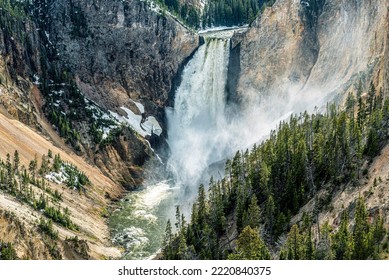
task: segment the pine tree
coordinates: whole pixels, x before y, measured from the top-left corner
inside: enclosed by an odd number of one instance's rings
[[[175,226],[177,231],[181,230],[182,228],[181,218],[181,214],[180,211],[179,206],[176,206],[176,221]]]
[[[10,156],[7,152],[6,159],[6,170],[7,174],[6,179],[6,183],[11,190],[13,189],[13,170],[11,162]]]
[[[12,244],[13,243],[6,243],[0,240],[0,260],[14,260],[18,259],[17,254]]]
[[[19,154],[17,150],[15,150],[14,154],[13,167],[13,171],[16,175],[18,173],[19,169],[20,161]]]
[[[247,213],[248,213],[247,218],[246,226],[250,226],[253,229],[259,229],[260,221],[260,209],[256,195],[253,195],[250,202]]]
[[[301,235],[300,234],[300,230],[297,224],[293,225],[288,235],[285,247],[281,250],[280,257],[280,259],[297,260],[305,259],[304,258],[304,250],[303,239]]]
[[[275,210],[275,204],[272,194],[271,196],[270,194],[265,203],[265,209],[264,213],[265,219],[265,228],[269,234],[272,242],[274,234],[274,228]]]
[[[199,188],[198,194],[197,205],[198,203],[197,210],[197,219],[195,222],[201,227],[206,224],[208,214],[207,216],[207,214],[206,197],[205,189],[203,184],[201,184]]]
[[[180,232],[178,235],[178,239],[177,254],[177,259],[181,260],[185,260],[190,259],[191,254],[189,252],[185,237],[184,232]]]
[[[332,241],[332,251],[333,249],[335,259],[340,260],[346,260],[351,259],[352,255],[353,247],[353,242],[352,235],[350,234],[348,229],[349,225],[349,221],[348,212],[344,211],[342,215],[342,218],[340,226],[337,232],[333,235],[331,239]]]
[[[367,216],[365,204],[363,197],[358,197],[355,213],[355,224],[353,232],[354,247],[353,250],[352,258],[356,260],[362,260],[367,259],[371,252],[369,250],[369,226],[367,220]]]
[[[250,226],[246,226],[243,230],[239,236],[235,253],[228,255],[228,260],[269,260],[271,257],[270,253],[268,249],[263,241],[260,237],[257,230],[253,229]]]
[[[47,158],[46,155],[42,155],[41,162],[41,166],[39,170],[39,174],[42,175],[43,175],[48,172],[49,167],[49,163]]]
[[[62,165],[62,161],[60,155],[61,154],[56,154],[54,158],[54,160],[53,167],[55,172],[59,172],[60,169]]]
[[[373,256],[374,258],[378,258],[378,255],[381,251],[381,247],[380,245],[386,234],[386,230],[384,227],[384,221],[382,217],[383,216],[380,216],[376,217],[373,223],[370,227],[370,236],[371,238],[369,246],[374,249],[371,250],[374,251]]]
[[[35,154],[34,159],[35,160],[30,161],[29,167],[29,171],[31,175],[34,182],[35,182],[36,175],[37,163],[38,165],[37,158],[37,154]]]

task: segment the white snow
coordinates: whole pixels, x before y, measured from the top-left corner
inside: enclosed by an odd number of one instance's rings
[[[64,93],[64,91],[62,90],[57,91],[53,90],[50,92],[57,96],[62,96]]]
[[[151,116],[149,117],[147,117],[145,122],[141,124],[141,127],[147,131],[150,135],[153,133],[157,135],[158,136],[160,136],[162,132],[162,129],[155,117]]]
[[[52,42],[50,41],[50,37],[48,32],[46,31],[45,30],[45,34],[47,38],[50,45],[52,45]]]
[[[58,172],[51,172],[44,177],[49,181],[53,182],[57,184],[62,184],[66,181],[68,177],[65,175],[63,167],[60,168],[62,169]]]
[[[66,183],[70,176],[69,175],[66,171],[66,167],[70,166],[70,168],[74,168],[73,166],[67,163],[62,163],[62,164],[59,171],[57,172],[53,171],[45,175],[45,178],[49,181],[53,182],[57,184],[61,184]],[[78,176],[75,176],[74,181],[76,184],[78,181]]]
[[[139,102],[133,101],[135,100],[130,99],[137,107],[142,115],[145,111],[144,106]]]
[[[303,4],[307,6],[305,7],[310,7],[310,6],[309,2],[305,1],[301,1],[300,4],[304,5]]]
[[[147,118],[146,119],[144,123],[140,123],[142,122],[142,116],[136,114],[129,109],[125,107],[121,106],[123,107],[119,107],[125,112],[127,116],[122,116],[114,112],[110,111],[110,114],[114,117],[120,122],[128,124],[129,126],[142,136],[145,137],[148,135],[150,136],[153,133],[159,136],[162,132],[162,129],[155,117],[151,116]]]
[[[158,4],[151,0],[139,0],[142,2],[146,2],[151,11],[156,12],[154,13],[160,14],[162,9],[161,8]]]
[[[110,125],[112,126],[102,128],[103,135],[102,138],[103,140],[107,138],[111,130],[115,129],[116,128],[118,127],[114,125]]]
[[[41,84],[39,76],[36,74],[34,74],[33,77],[34,79],[33,84],[38,85],[40,85]]]
[[[127,114],[126,118],[125,116],[121,116],[118,114],[114,112],[110,111],[110,112],[118,121],[126,123],[131,126],[134,130],[144,137],[147,135],[146,131],[143,130],[140,125],[142,118],[140,115],[137,115],[134,113],[129,109],[125,107],[119,107]]]

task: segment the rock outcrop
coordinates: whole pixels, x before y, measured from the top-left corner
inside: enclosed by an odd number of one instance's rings
[[[388,41],[388,2],[384,0],[371,1],[357,0],[350,1],[346,0],[278,0],[271,8],[267,8],[264,12],[253,24],[240,44],[240,75],[237,91],[241,99],[279,94],[293,96],[303,92],[321,97],[332,96],[350,90],[354,90],[360,79],[366,87],[372,81],[388,93],[387,76],[387,67]]]
[[[121,1],[117,0],[74,0],[70,1],[61,0],[57,1],[42,1],[36,13],[40,16],[37,20],[44,23],[45,32],[40,32],[47,44],[46,49],[55,50],[52,56],[47,56],[49,79],[53,79],[49,73],[56,73],[56,77],[73,77],[82,94],[106,111],[111,111],[121,116],[128,117],[122,107],[128,108],[138,116],[142,115],[142,122],[151,116],[155,117],[162,129],[162,138],[153,135],[148,139],[150,143],[160,144],[166,132],[165,113],[164,108],[168,103],[181,71],[187,60],[195,51],[199,44],[199,37],[171,16],[164,14],[148,1],[134,0]],[[140,185],[142,175],[140,168],[152,152],[144,139],[132,131],[126,130],[115,136],[109,145],[96,145],[91,136],[91,118],[80,109],[78,120],[71,120],[73,126],[81,135],[81,144],[76,148],[83,152],[108,175],[127,188],[133,188]],[[145,109],[141,111],[134,101]],[[60,108],[66,110],[67,106]]]
[[[135,109],[132,99],[141,102],[145,107],[146,114],[154,115],[159,121],[163,120],[163,108],[167,103],[169,93],[173,86],[172,82],[178,73],[181,65],[196,49],[199,43],[197,35],[188,30],[172,18],[152,10],[147,2],[136,0],[121,1],[103,0],[98,1],[86,0],[80,0],[66,1],[53,1],[52,5],[50,34],[63,60],[66,64],[78,78],[78,85],[87,96],[104,108],[115,111],[122,106]]]
[[[36,126],[36,120],[33,114],[35,102],[40,100],[39,95],[35,94],[33,82],[33,74],[41,72],[41,64],[40,59],[41,55],[39,46],[41,42],[34,22],[28,19],[28,16],[22,12],[18,13],[10,7],[0,9],[0,107],[0,111],[29,125]]]

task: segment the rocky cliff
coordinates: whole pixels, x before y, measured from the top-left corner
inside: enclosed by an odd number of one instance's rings
[[[187,29],[173,17],[163,14],[162,10],[146,1],[135,0],[123,1],[74,1],[51,1],[47,12],[48,16],[47,35],[58,53],[54,63],[74,75],[77,86],[86,97],[93,101],[106,112],[110,111],[132,122],[134,115],[141,116],[142,123],[149,117],[154,117],[162,129],[161,134],[162,138],[166,132],[164,108],[168,103],[185,62],[197,48],[199,43],[198,36]],[[122,131],[121,138],[113,136],[113,145],[106,147],[88,148],[93,139],[90,135],[90,124],[81,123],[76,126],[84,140],[83,148],[90,158],[103,170],[127,187],[135,187],[141,183],[141,167],[147,158],[152,154],[143,138],[137,136],[131,131]],[[151,137],[146,137],[154,145],[162,141],[151,132]],[[143,133],[141,123],[137,119],[138,133]],[[125,112],[125,107],[133,112]],[[99,131],[105,131],[103,126]]]
[[[263,96],[282,94],[295,97],[297,93],[304,93],[322,97],[355,89],[356,85],[360,79],[366,87],[371,80],[387,92],[387,67],[382,67],[387,64],[388,42],[388,2],[384,0],[371,1],[355,0],[351,1],[341,0],[278,0],[271,8],[267,8],[261,16],[257,18],[239,45],[240,51],[240,76],[237,90],[241,99]]]
[[[145,106],[146,114],[156,115],[158,120],[163,120],[163,108],[167,101],[169,93],[173,87],[172,83],[185,59],[191,55],[198,46],[198,37],[173,19],[152,10],[147,2],[136,0],[123,1],[93,0],[54,1],[52,5],[50,33],[63,60],[77,77],[77,83],[85,94],[104,108],[115,111],[120,107],[136,108],[130,99],[139,101]]]
[[[166,132],[164,108],[173,97],[175,86],[187,61],[198,47],[199,37],[185,27],[172,16],[168,15],[149,1],[132,0],[124,1],[108,1],[82,0],[65,1],[37,0],[33,2],[12,2],[0,10],[1,29],[0,34],[0,74],[2,111],[40,130],[49,136],[60,146],[64,146],[65,142],[71,145],[77,153],[85,155],[109,175],[126,186],[133,187],[140,184],[141,173],[139,168],[152,153],[144,136],[153,144],[160,142],[157,136],[164,136]],[[130,130],[120,128],[119,121],[130,122]],[[47,118],[64,141],[54,135],[52,127],[45,122]],[[117,121],[112,117],[106,117],[110,114],[115,114]],[[157,134],[153,132],[161,126]]]
[[[41,62],[40,60],[41,54],[39,46],[41,42],[35,23],[28,19],[28,15],[22,10],[11,7],[3,7],[0,11],[0,46],[0,109],[1,111],[30,125],[35,126],[37,121],[32,113],[34,110],[34,103],[39,97],[34,95],[33,74],[41,72]]]
[[[152,144],[156,137],[157,121],[165,134],[164,106],[169,103],[174,87],[183,67],[199,44],[198,36],[185,28],[176,19],[157,10],[147,1],[134,0],[122,1],[77,0],[71,1],[56,0],[14,1],[0,2],[0,124],[1,131],[0,167],[4,169],[7,155],[19,152],[24,172],[31,161],[36,163],[36,168],[29,167],[32,174],[43,166],[49,150],[64,159],[63,166],[73,165],[90,179],[90,184],[82,191],[76,192],[76,187],[67,187],[65,182],[53,181],[40,171],[39,180],[30,180],[29,198],[21,199],[26,193],[13,192],[13,180],[0,184],[0,241],[13,243],[19,258],[116,258],[120,256],[119,249],[111,247],[106,219],[110,203],[122,196],[125,191],[140,186],[144,177],[142,168],[148,158],[154,155],[147,140]],[[72,220],[71,226],[65,227],[46,212],[55,211]],[[43,204],[37,207],[38,198]],[[8,232],[16,227],[14,234]],[[50,157],[47,162],[54,163]]]

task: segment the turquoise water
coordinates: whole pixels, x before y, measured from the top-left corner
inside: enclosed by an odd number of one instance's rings
[[[129,193],[125,198],[120,201],[119,206],[111,216],[110,221],[111,234],[114,244],[124,248],[123,259],[148,259],[153,257],[157,252],[161,246],[165,231],[167,219],[172,216],[174,209],[174,195],[175,189],[171,188],[166,180],[149,186],[141,190]]]

